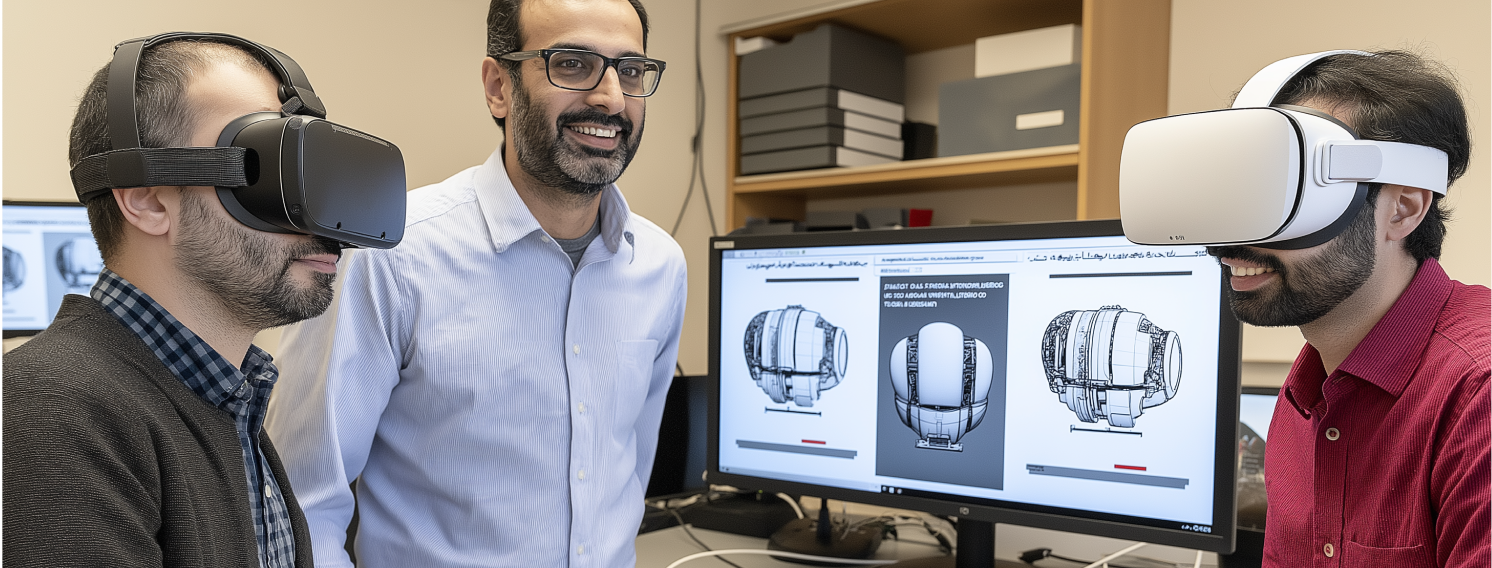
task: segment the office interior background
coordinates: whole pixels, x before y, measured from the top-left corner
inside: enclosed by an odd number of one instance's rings
[[[486,2],[480,0],[409,2],[389,0],[259,1],[252,4],[161,0],[128,2],[6,2],[3,7],[3,192],[6,200],[74,200],[66,163],[67,132],[79,95],[94,71],[109,61],[112,46],[120,40],[174,30],[215,31],[241,35],[287,52],[303,66],[334,120],[382,136],[404,150],[410,188],[427,185],[482,162],[502,140],[483,103],[478,67],[484,55]],[[1458,74],[1471,118],[1474,147],[1470,169],[1448,194],[1454,214],[1442,261],[1450,276],[1467,283],[1492,284],[1492,207],[1488,142],[1492,97],[1492,6],[1484,0],[1258,0],[1250,2],[1171,1],[1169,43],[1168,114],[1221,108],[1255,71],[1282,57],[1329,49],[1410,49],[1446,64]],[[697,83],[704,87],[703,166],[715,227],[725,232],[726,128],[728,30],[797,13],[811,13],[858,4],[866,0],[645,0],[652,26],[647,54],[669,62],[659,93],[649,99],[645,143],[619,184],[633,211],[668,229],[674,225],[690,183]],[[934,225],[966,224],[972,219],[1035,221],[1071,218],[1076,190],[1074,181],[1042,184],[809,202],[810,210],[888,206],[932,208]],[[690,266],[689,302],[679,358],[687,375],[707,371],[707,242],[712,226],[704,199],[696,192],[676,233]],[[936,83],[973,77],[973,45],[916,54],[908,59],[908,119],[936,123]],[[1297,330],[1248,328],[1244,338],[1244,385],[1279,385],[1303,342]],[[1021,208],[1023,218],[1001,217],[1002,201],[1037,200],[1039,206]],[[270,329],[257,342],[274,353],[278,349],[279,333]]]

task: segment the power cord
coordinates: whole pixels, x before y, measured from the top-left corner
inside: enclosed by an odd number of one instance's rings
[[[719,234],[714,217],[704,169],[702,147],[704,122],[706,115],[705,108],[706,102],[701,59],[701,0],[695,0],[695,22],[694,53],[696,76],[695,85],[696,117],[694,133],[691,142],[692,159],[689,185],[686,191],[686,195],[675,223],[670,232],[670,236],[676,235],[686,213],[697,179],[704,199],[711,230],[711,237]]]
[[[1078,564],[1086,566],[1092,564],[1093,561],[1072,558],[1056,554],[1049,548],[1039,548],[1026,551],[1020,555],[1019,560],[1028,565],[1035,566],[1035,562],[1041,560],[1049,558]],[[1126,565],[1111,562],[1107,565],[1114,568],[1175,568],[1185,565],[1153,558],[1134,556],[1129,559],[1147,563],[1143,566]]]
[[[668,511],[676,520],[687,536],[705,551],[709,552],[714,550],[697,537],[692,531],[676,508],[669,508]],[[729,560],[716,556],[717,559],[727,564],[736,568],[742,568],[741,566]]]

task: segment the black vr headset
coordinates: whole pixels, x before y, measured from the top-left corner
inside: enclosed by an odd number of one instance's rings
[[[222,205],[239,222],[258,231],[315,235],[338,241],[347,247],[392,248],[403,238],[406,202],[405,168],[399,148],[374,136],[325,120],[326,110],[299,66],[287,54],[236,36],[212,33],[173,32],[118,43],[108,74],[107,115],[112,151],[85,157],[70,172],[79,200],[83,203],[115,188],[162,186],[214,186]],[[280,82],[281,111],[249,113],[227,124],[213,148],[142,148],[136,119],[135,86],[141,52],[147,48],[172,41],[196,39],[242,47],[266,60]]]

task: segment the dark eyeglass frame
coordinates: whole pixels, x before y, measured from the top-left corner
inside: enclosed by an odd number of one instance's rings
[[[517,62],[531,59],[542,58],[545,64],[546,77],[552,85],[558,88],[573,91],[590,91],[595,89],[604,79],[606,68],[615,68],[620,75],[619,64],[626,62],[641,62],[656,65],[658,78],[647,93],[639,94],[623,93],[626,97],[643,98],[656,93],[657,88],[661,83],[661,76],[666,67],[666,63],[662,60],[640,57],[627,57],[611,58],[589,50],[571,49],[540,49],[542,50],[517,51],[497,56],[497,59]],[[587,88],[578,88],[561,85],[555,81],[550,73],[550,58],[556,54],[582,54],[597,57],[602,60],[601,72],[596,74],[596,82]]]

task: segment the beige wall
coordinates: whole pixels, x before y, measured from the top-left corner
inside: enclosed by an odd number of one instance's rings
[[[251,4],[169,0],[138,0],[134,2],[7,2],[4,6],[4,109],[3,192],[6,199],[69,199],[71,194],[66,174],[66,133],[77,97],[93,70],[107,62],[112,44],[124,39],[178,28],[242,34],[287,52],[303,65],[337,121],[389,138],[405,150],[411,187],[431,183],[481,161],[501,139],[482,105],[477,66],[483,50],[485,2],[478,0],[421,2],[264,0]],[[1473,121],[1476,148],[1468,175],[1451,190],[1450,202],[1457,210],[1443,260],[1453,277],[1482,285],[1492,282],[1488,154],[1484,146],[1492,100],[1491,17],[1486,0],[1401,1],[1371,0],[1251,1],[1173,0],[1170,111],[1181,112],[1221,107],[1255,70],[1283,56],[1332,48],[1415,48],[1451,65],[1460,75]],[[654,24],[648,53],[670,63],[659,94],[650,99],[645,144],[620,184],[634,210],[666,228],[672,227],[689,180],[689,145],[693,130],[693,1],[646,0]],[[704,137],[706,174],[717,222],[724,226],[725,40],[718,30],[736,23],[821,5],[841,5],[847,2],[702,0],[702,55],[707,114]],[[678,235],[691,267],[689,304],[680,356],[685,371],[697,374],[706,371],[707,273],[706,240],[711,232],[702,201],[696,194]],[[1249,330],[1245,337],[1246,383],[1275,383],[1302,341],[1295,330]],[[274,348],[274,334],[264,340]]]

